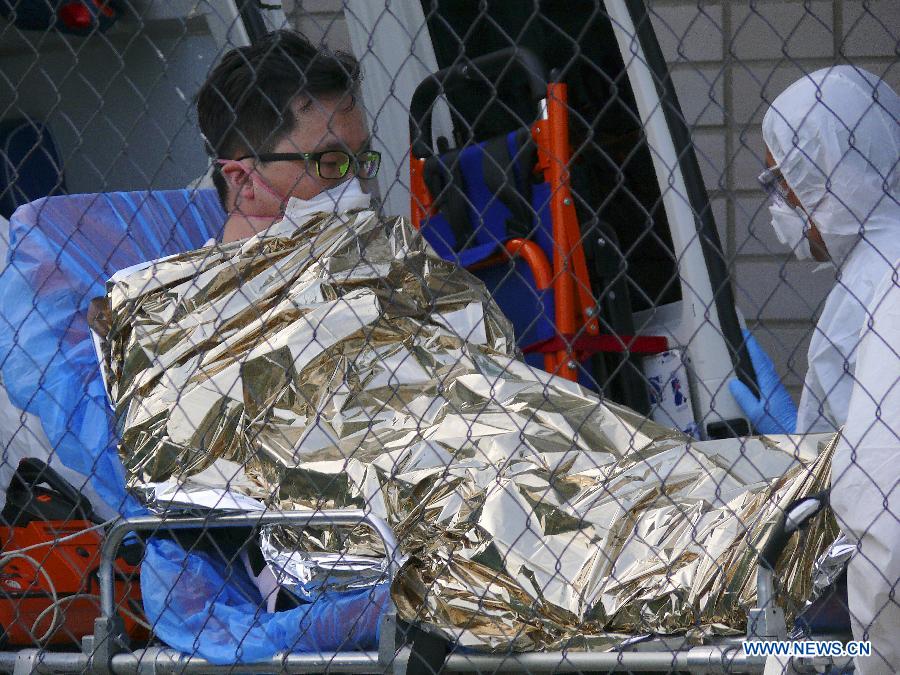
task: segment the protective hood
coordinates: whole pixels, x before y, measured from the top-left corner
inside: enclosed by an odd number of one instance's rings
[[[861,236],[877,249],[896,235],[900,221],[900,170],[897,160],[900,155],[900,99],[888,85],[873,74],[851,66],[839,66],[816,71],[798,80],[777,97],[764,117],[762,128],[764,140],[786,180],[819,230],[835,263],[841,265],[855,248]]]
[[[846,422],[855,369],[860,332],[870,314],[874,290],[900,254],[900,169],[897,164],[900,153],[900,100],[890,87],[872,74],[846,65],[814,72],[790,86],[774,102],[763,120],[763,138],[782,174],[819,230],[839,273],[836,284],[825,303],[811,339],[808,355],[809,366],[798,411],[797,432],[834,431]]]

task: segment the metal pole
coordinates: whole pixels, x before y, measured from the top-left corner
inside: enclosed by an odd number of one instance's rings
[[[187,655],[165,648],[149,648],[135,652],[115,655],[111,660],[111,670],[118,675],[129,675],[177,673],[184,674],[219,671],[233,673],[316,673],[329,672],[352,673],[379,673],[384,671],[384,667],[379,665],[377,652],[340,652],[313,654],[280,654],[266,662],[250,664],[231,664],[227,666],[216,666],[201,658]]]
[[[757,565],[757,607],[763,609],[767,609],[774,606],[774,572],[765,565]]]
[[[592,671],[615,672],[634,671],[667,672],[683,670],[723,673],[740,672],[763,673],[764,658],[752,658],[744,656],[741,649],[736,647],[696,647],[685,651],[659,652],[567,652],[528,653],[505,655],[477,654],[452,654],[448,657],[445,669],[449,671],[518,672],[575,672]]]

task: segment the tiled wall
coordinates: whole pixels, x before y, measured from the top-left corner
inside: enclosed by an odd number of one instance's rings
[[[756,178],[762,167],[763,149],[759,124],[769,103],[789,84],[808,72],[836,63],[853,63],[882,76],[900,92],[900,0],[776,0],[701,2],[685,0],[648,0],[654,26],[671,71],[686,116],[693,129],[696,147],[726,252],[731,262],[738,304],[752,330],[775,361],[784,381],[796,397],[806,369],[806,351],[815,317],[835,279],[829,271],[814,272],[817,263],[796,261],[775,238]],[[315,40],[325,38],[332,48],[350,49],[341,0],[293,0],[284,4],[295,25]]]
[[[346,21],[344,17],[342,0],[285,0],[282,4],[290,22],[314,41],[324,39],[332,49],[350,51],[350,41]]]

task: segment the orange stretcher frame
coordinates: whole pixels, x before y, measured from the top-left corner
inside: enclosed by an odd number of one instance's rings
[[[654,338],[652,343],[643,344],[645,338],[630,336],[600,336],[596,305],[592,293],[577,215],[570,186],[571,149],[569,139],[567,84],[550,82],[547,87],[546,116],[532,125],[531,134],[537,148],[537,162],[535,169],[550,186],[550,211],[552,220],[553,260],[549,261],[543,250],[533,241],[517,238],[506,241],[503,252],[475,265],[472,269],[491,266],[515,258],[521,258],[530,268],[538,291],[553,287],[557,336],[552,342],[557,351],[530,350],[544,352],[544,369],[573,381],[578,380],[578,362],[587,355],[600,351],[631,351],[649,353],[658,353],[668,348],[665,338]],[[411,213],[413,225],[418,229],[433,213],[434,202],[424,179],[425,158],[418,158],[411,152]],[[608,337],[606,341],[593,338]]]

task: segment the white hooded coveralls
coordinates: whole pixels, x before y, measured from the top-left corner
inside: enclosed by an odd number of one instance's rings
[[[858,673],[900,673],[900,398],[900,291],[897,274],[900,249],[900,99],[886,84],[870,73],[846,66],[817,71],[795,83],[776,99],[763,122],[763,137],[785,179],[818,229],[838,270],[837,283],[827,299],[810,344],[809,367],[798,413],[797,432],[830,431],[846,424],[833,460],[831,503],[841,529],[859,545],[848,567],[849,606],[855,639],[872,641],[873,657],[855,659]]]
[[[900,278],[900,259],[896,259],[894,271],[888,273],[875,293],[870,306],[871,315],[860,336],[856,369],[856,381],[850,401],[848,419],[833,460],[831,504],[840,528],[859,544],[848,566],[848,599],[854,638],[870,640],[873,656],[856,659],[857,671],[863,674],[900,672],[900,520]]]
[[[900,253],[900,134],[900,99],[887,84],[872,74],[850,66],[839,66],[813,72],[794,83],[775,99],[762,122],[763,139],[786,180],[817,227],[838,270],[836,284],[827,299],[811,340],[808,356],[809,365],[798,410],[797,433],[836,431],[846,422],[860,331],[866,320],[868,306],[876,288]]]

